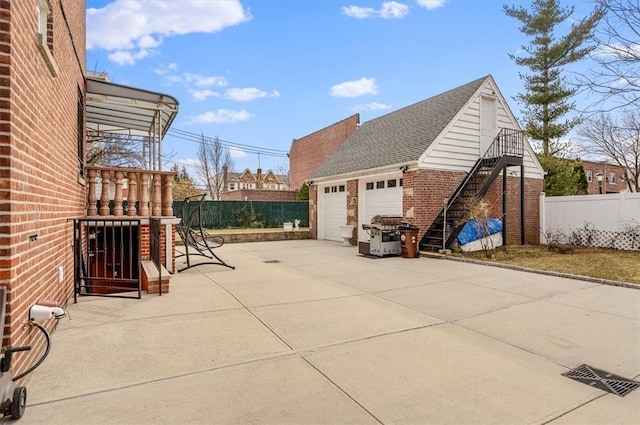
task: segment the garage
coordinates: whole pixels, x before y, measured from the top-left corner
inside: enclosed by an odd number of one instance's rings
[[[340,227],[346,224],[346,210],[347,206],[346,195],[346,184],[335,184],[331,185],[319,185],[318,190],[318,239],[337,241],[344,241],[340,236],[341,232]]]
[[[403,180],[401,177],[379,177],[374,179],[361,180],[359,186],[359,209],[358,213],[360,223],[371,223],[371,218],[375,215],[385,215],[402,216],[403,196],[402,188]],[[370,241],[368,233],[360,227],[358,230],[358,240],[364,242]]]

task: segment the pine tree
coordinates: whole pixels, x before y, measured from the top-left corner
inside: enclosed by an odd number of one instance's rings
[[[516,64],[530,69],[530,74],[519,74],[525,83],[525,93],[518,94],[515,99],[524,105],[524,113],[526,121],[525,130],[532,139],[541,141],[543,155],[555,155],[560,146],[556,142],[579,123],[579,117],[561,120],[567,113],[574,109],[575,105],[570,99],[578,89],[570,86],[562,75],[563,68],[582,59],[595,48],[588,43],[596,26],[603,14],[601,9],[595,9],[591,15],[572,25],[567,35],[558,37],[555,33],[558,25],[564,22],[573,15],[574,7],[561,8],[558,0],[533,0],[531,12],[522,7],[504,5],[503,9],[507,16],[513,17],[522,23],[520,31],[531,38],[530,44],[521,48],[526,52],[526,56],[508,55]]]

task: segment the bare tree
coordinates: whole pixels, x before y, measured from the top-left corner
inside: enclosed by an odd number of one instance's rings
[[[598,95],[599,99],[594,106],[598,106],[601,111],[609,111],[620,108],[635,107],[640,103],[640,4],[638,0],[597,0],[598,4],[606,13],[594,35],[594,40],[598,48],[590,55],[598,67],[590,70],[590,74],[583,74],[579,76],[580,83]]]
[[[585,143],[585,152],[612,160],[626,171],[626,180],[629,191],[634,192],[640,191],[640,111],[624,113],[619,121],[613,118],[608,114],[601,114],[583,123],[578,130],[578,134]]]
[[[202,134],[198,155],[199,161],[198,174],[205,186],[210,197],[215,200],[220,199],[220,195],[224,189],[223,170],[225,166],[230,170],[233,168],[233,161],[229,149],[224,147],[218,138],[212,139],[207,138]]]
[[[148,158],[146,158],[143,145],[148,145],[148,137],[132,136],[125,134],[88,132],[87,139],[86,162],[87,166],[101,166],[148,169]],[[174,156],[173,152],[162,156],[164,162],[168,162]]]
[[[279,180],[290,188],[290,177],[289,170],[286,164],[278,164],[277,168],[276,169],[276,175]]]

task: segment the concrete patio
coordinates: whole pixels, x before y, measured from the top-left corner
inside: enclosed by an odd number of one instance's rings
[[[640,377],[640,290],[439,259],[368,258],[357,255],[357,247],[346,248],[335,242],[303,240],[226,245],[216,252],[237,270],[212,265],[200,266],[172,276],[170,294],[144,296],[142,301],[86,297],[68,307],[72,320],[62,319],[53,335],[51,354],[27,381],[28,405],[21,424],[555,424],[640,424],[640,389],[621,398],[560,375],[584,363],[633,380]]]

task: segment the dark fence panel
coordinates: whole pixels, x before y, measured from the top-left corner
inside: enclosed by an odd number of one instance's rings
[[[204,201],[202,208],[202,227],[213,229],[232,228],[273,228],[282,227],[284,222],[292,222],[296,219],[300,220],[300,227],[309,227],[309,206],[308,201]],[[175,216],[181,206],[182,201],[174,201],[173,207]],[[189,203],[186,207],[185,215],[187,216],[191,209],[197,207],[197,203]]]

